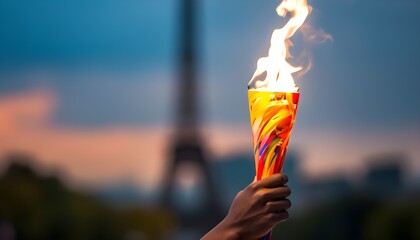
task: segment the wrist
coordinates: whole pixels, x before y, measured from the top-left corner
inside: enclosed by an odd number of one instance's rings
[[[224,232],[224,238],[222,239],[232,240],[236,240],[241,239],[241,237],[239,229],[235,227],[231,224],[228,223],[228,220],[227,222],[225,218],[219,225],[220,225],[220,229]]]

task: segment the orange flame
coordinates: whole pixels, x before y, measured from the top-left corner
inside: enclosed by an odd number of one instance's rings
[[[260,58],[257,63],[257,68],[248,86],[249,89],[254,89],[281,92],[297,92],[298,88],[295,84],[292,74],[301,70],[300,66],[296,67],[287,62],[287,58],[291,57],[288,48],[293,45],[290,40],[289,40],[304,23],[312,8],[308,5],[306,0],[284,0],[276,9],[277,14],[282,17],[285,17],[290,12],[291,17],[284,27],[273,31],[271,39],[271,46],[267,57]],[[262,81],[259,77],[264,73],[266,73],[266,77]]]

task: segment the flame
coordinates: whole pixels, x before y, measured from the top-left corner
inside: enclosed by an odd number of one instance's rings
[[[305,21],[311,10],[311,7],[307,4],[307,0],[283,0],[280,5],[276,9],[276,11],[279,16],[284,17],[289,13],[292,15],[284,27],[273,31],[271,39],[271,44],[268,55],[267,57],[260,58],[257,63],[257,68],[248,86],[249,89],[254,89],[281,92],[297,92],[298,88],[295,84],[292,74],[303,69],[299,66],[295,67],[286,61],[291,57],[288,48],[294,44],[289,40]],[[264,73],[266,73],[265,80],[258,79]]]

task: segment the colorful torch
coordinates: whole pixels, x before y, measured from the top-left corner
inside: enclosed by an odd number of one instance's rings
[[[248,95],[255,159],[256,175],[256,179],[260,180],[282,170],[288,144],[295,119],[299,100],[299,93],[293,79],[292,74],[301,70],[303,67],[294,67],[286,61],[290,56],[287,48],[292,45],[289,40],[304,22],[310,12],[310,8],[305,0],[284,0],[276,9],[278,15],[284,17],[289,13],[291,17],[284,27],[273,31],[269,53],[267,57],[260,58],[257,63],[257,69],[248,86]],[[271,239],[271,231],[270,233],[262,239]]]

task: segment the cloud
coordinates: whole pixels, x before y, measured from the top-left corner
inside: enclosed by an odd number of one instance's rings
[[[34,155],[47,170],[58,170],[69,183],[87,186],[98,186],[129,181],[143,188],[151,190],[159,186],[165,173],[173,129],[168,126],[128,125],[116,124],[105,127],[71,127],[54,123],[51,119],[57,107],[54,91],[38,90],[9,95],[0,97],[0,159],[12,151],[20,151]],[[420,169],[418,159],[420,155],[420,128],[400,128],[388,131],[363,131],[338,129],[318,130],[307,130],[296,125],[289,146],[293,150],[297,150],[302,160],[302,169],[308,177],[320,177],[331,174],[347,174],[354,177],[364,173],[366,166],[365,158],[379,153],[404,152],[412,159],[410,170],[418,173]],[[209,151],[211,159],[221,159],[234,154],[249,154],[251,159],[251,133],[248,125],[205,125],[202,129],[202,134]]]
[[[0,155],[4,155],[12,151],[20,151],[34,155],[45,165],[63,170],[68,176],[70,180],[77,183],[98,184],[107,182],[132,180],[144,187],[152,187],[157,184],[165,163],[165,149],[169,133],[168,128],[156,126],[152,127],[134,127],[117,125],[104,128],[84,128],[59,126],[51,122],[51,116],[54,110],[55,100],[53,93],[49,91],[37,91],[11,95],[0,98],[0,134]]]
[[[35,156],[43,165],[50,169],[57,169],[63,173],[71,183],[79,184],[96,185],[126,181],[131,181],[145,188],[153,188],[159,185],[165,171],[167,160],[168,148],[173,130],[168,126],[133,126],[116,124],[105,127],[96,127],[92,128],[63,126],[53,122],[52,117],[57,106],[55,95],[52,91],[44,90],[37,90],[0,97],[0,157],[8,154],[12,151],[24,152]],[[203,128],[203,133],[209,146],[211,156],[218,158],[245,151],[250,148],[251,141],[245,128],[237,127],[224,127],[212,126]]]

